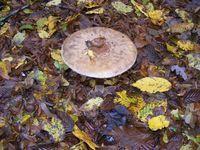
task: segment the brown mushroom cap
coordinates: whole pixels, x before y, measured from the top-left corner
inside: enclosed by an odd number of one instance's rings
[[[107,78],[116,76],[128,70],[133,65],[136,60],[137,54],[137,50],[135,46],[131,40],[125,35],[120,32],[114,30],[109,28],[101,27],[93,27],[78,31],[69,36],[64,42],[62,48],[62,57],[64,61],[71,69],[80,74],[91,77],[100,78]],[[90,54],[86,52],[92,52],[92,58]]]

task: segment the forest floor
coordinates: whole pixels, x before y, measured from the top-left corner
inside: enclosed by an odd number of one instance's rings
[[[120,150],[124,149],[131,150],[147,150],[160,149],[165,150],[189,150],[200,149],[200,27],[200,0],[92,0],[55,0],[51,1],[45,0],[30,1],[29,3],[25,0],[0,0],[0,129],[0,149],[65,149],[78,150],[97,149]],[[107,79],[98,79],[81,76],[69,68],[63,63],[60,52],[63,41],[72,33],[89,27],[108,27],[126,34],[136,45],[138,53],[136,63],[126,72],[119,76]],[[139,82],[145,82],[141,87]]]

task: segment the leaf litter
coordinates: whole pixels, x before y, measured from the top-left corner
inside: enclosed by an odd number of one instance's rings
[[[65,148],[70,149],[96,149],[100,148],[111,149],[169,149],[173,148],[182,149],[197,149],[199,145],[199,126],[200,122],[199,111],[199,87],[200,68],[199,51],[198,6],[196,1],[184,2],[166,1],[162,3],[156,1],[144,0],[140,1],[136,0],[127,1],[123,0],[108,1],[104,0],[79,0],[73,1],[53,0],[30,3],[22,0],[18,2],[12,1],[0,1],[0,100],[1,110],[0,114],[1,146],[5,149],[61,149]],[[74,32],[91,26],[101,26],[113,28],[126,34],[131,40],[136,42],[138,50],[138,58],[136,64],[126,73],[111,79],[93,79],[81,76],[69,69],[64,63],[60,54],[61,46],[65,38]],[[16,13],[15,9],[22,8],[27,4],[31,6]],[[11,18],[8,14],[13,14]]]

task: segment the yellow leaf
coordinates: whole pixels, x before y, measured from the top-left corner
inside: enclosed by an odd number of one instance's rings
[[[98,9],[91,10],[86,12],[86,14],[103,14],[104,12],[104,8],[96,8]]]
[[[6,79],[9,79],[8,70],[6,63],[4,61],[0,61],[0,76]]]
[[[157,25],[162,25],[164,22],[164,15],[163,10],[154,10],[149,12],[148,11],[148,16],[149,16],[152,22],[153,23]]]
[[[171,87],[171,83],[167,80],[163,78],[157,77],[146,77],[144,78],[143,78],[132,84],[132,86],[139,88],[141,91],[145,91],[149,93],[163,92],[168,91]]]
[[[0,128],[4,127],[6,125],[6,121],[5,118],[1,117],[0,118]]]
[[[100,97],[95,97],[97,98],[93,98],[89,100],[81,106],[81,110],[86,111],[90,111],[96,108],[98,108],[103,102],[105,100]]]
[[[136,0],[131,0],[131,3],[142,13],[147,17],[148,17],[148,15],[144,10],[144,6],[136,2],[134,1]]]
[[[9,23],[5,23],[3,27],[1,27],[0,31],[0,35],[2,35],[7,32],[8,28],[9,30],[10,24]]]
[[[130,104],[133,103],[137,103],[137,100],[133,98],[127,96],[127,94],[125,90],[124,90],[120,92],[117,92],[117,94],[119,97],[120,98],[115,98],[114,102],[116,103],[120,103],[120,104],[125,106],[126,107],[130,107]]]
[[[81,131],[75,124],[74,129],[72,133],[78,138],[88,144],[89,147],[94,150],[97,148],[99,147],[93,142],[92,141],[92,140],[89,136],[88,134],[83,131]]]
[[[144,102],[142,97],[138,96],[128,97],[125,90],[124,90],[120,92],[117,92],[117,94],[119,97],[114,99],[114,102],[117,103],[118,103],[126,107],[132,112],[135,114],[137,114],[139,110],[143,108],[145,106],[145,102]]]
[[[62,57],[61,58],[61,53],[59,49],[55,50],[51,52],[51,56],[52,58],[60,63],[63,62],[64,64]]]
[[[56,142],[61,141],[63,138],[64,133],[65,135],[65,130],[63,125],[60,119],[54,118],[54,117],[52,118],[50,123],[46,121],[44,124],[43,130],[47,131],[54,139]]]
[[[22,122],[22,124],[26,122],[31,116],[29,114],[25,114],[27,115],[22,116],[21,124]]]
[[[56,31],[56,29],[57,17],[51,16],[49,16],[47,22],[49,32],[50,36]]]
[[[39,30],[38,33],[39,37],[43,39],[48,38],[50,37],[49,33],[47,31],[43,30]]]
[[[166,117],[164,115],[160,115],[155,117],[154,117],[149,120],[148,123],[149,128],[154,131],[164,128],[169,126],[170,123],[167,119],[166,121]]]
[[[195,44],[188,40],[184,41],[180,40],[177,42],[178,47],[182,49],[187,51],[188,50],[194,50],[195,46]]]
[[[161,101],[154,101],[146,104],[143,108],[138,111],[138,115],[137,116],[142,122],[146,122],[147,121],[147,117],[154,114],[153,113],[153,112],[155,108],[161,107],[165,110],[162,111],[166,112],[167,108],[167,101],[165,100]]]

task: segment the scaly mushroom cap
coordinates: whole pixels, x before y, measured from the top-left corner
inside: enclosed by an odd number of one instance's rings
[[[133,65],[136,60],[137,54],[137,50],[135,46],[131,40],[125,35],[119,32],[109,28],[101,27],[93,27],[78,31],[69,36],[64,42],[62,48],[62,57],[64,61],[71,69],[80,74],[91,77],[98,78],[107,78],[116,76],[128,70]]]

